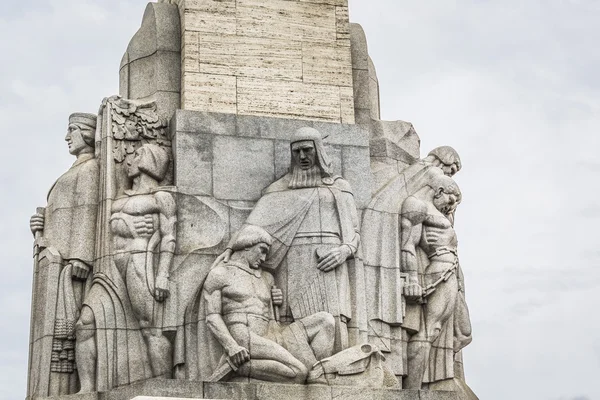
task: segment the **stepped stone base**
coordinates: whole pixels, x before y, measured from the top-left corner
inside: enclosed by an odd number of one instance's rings
[[[459,400],[456,392],[388,389],[376,389],[341,386],[309,385],[294,385],[255,383],[215,383],[160,379],[152,379],[102,393],[80,394],[46,398],[44,399],[69,400],[185,400],[205,399],[286,400],[290,399],[315,400]]]

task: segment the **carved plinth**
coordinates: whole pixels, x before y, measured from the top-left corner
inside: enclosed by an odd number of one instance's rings
[[[252,383],[221,383],[193,382],[157,379],[147,381],[116,389],[107,392],[82,395],[73,395],[44,398],[44,400],[154,400],[206,399],[249,400],[286,400],[307,399],[330,400],[338,399],[351,400],[460,400],[456,392],[382,389],[359,390],[355,387],[343,386],[307,385],[309,386],[276,384]]]
[[[34,242],[34,275],[28,399],[148,400],[148,396],[176,399],[335,399],[476,400],[463,378],[462,351],[472,337],[454,226],[455,212],[463,197],[453,177],[463,167],[456,150],[440,146],[421,159],[419,137],[410,122],[380,120],[378,82],[361,27],[348,22],[347,0],[164,0],[148,5],[142,26],[130,43],[121,66],[121,95],[103,99],[98,115],[77,113],[71,116],[66,140],[77,161],[52,187],[46,208],[40,207],[30,220]]]

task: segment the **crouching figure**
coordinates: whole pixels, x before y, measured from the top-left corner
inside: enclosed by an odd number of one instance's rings
[[[282,303],[283,295],[281,290],[275,287],[273,275],[261,268],[272,243],[271,235],[258,226],[245,226],[237,235],[232,247],[233,253],[227,262],[220,262],[210,270],[202,287],[196,316],[200,322],[205,321],[206,329],[211,337],[203,337],[202,329],[198,329],[198,350],[211,352],[206,358],[198,354],[203,361],[195,365],[203,370],[195,373],[207,381],[246,380],[250,379],[264,381],[301,384],[305,382],[310,369],[317,361],[332,355],[334,342],[335,324],[333,316],[326,312],[319,312],[286,325],[281,324],[276,320],[277,306]],[[204,340],[213,341],[204,346],[199,343]],[[187,366],[193,370],[195,366]]]

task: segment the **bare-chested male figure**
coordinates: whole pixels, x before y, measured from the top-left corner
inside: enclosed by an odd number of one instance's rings
[[[404,387],[411,389],[421,389],[423,381],[428,382],[453,378],[453,361],[454,353],[458,349],[453,349],[452,340],[454,334],[453,315],[455,311],[459,289],[458,273],[457,240],[453,226],[448,216],[452,214],[461,199],[461,193],[457,185],[450,177],[440,174],[431,180],[429,184],[405,200],[402,207],[401,218],[402,229],[401,258],[403,272],[408,273],[408,282],[404,289],[404,293],[408,301],[416,302],[427,301],[422,307],[421,328],[411,336],[408,346],[408,374]],[[440,357],[430,356],[432,345],[441,335],[444,343],[439,346],[445,354]],[[420,251],[428,258],[428,264],[419,261]],[[430,376],[424,378],[427,370]]]
[[[127,161],[127,174],[132,183],[132,189],[125,191],[125,195],[114,200],[110,222],[113,239],[112,246],[114,264],[110,266],[110,270],[96,274],[77,326],[77,360],[81,384],[81,392],[99,391],[148,377],[170,377],[172,367],[171,342],[163,335],[162,326],[163,301],[169,296],[168,280],[175,247],[176,206],[172,194],[157,189],[167,171],[170,159],[166,150],[155,144],[146,144],[138,149],[131,160]]]
[[[205,303],[207,326],[224,350],[226,356],[222,358],[221,366],[226,360],[236,372],[236,375],[261,380],[286,383],[304,383],[310,369],[317,361],[332,355],[334,343],[335,323],[333,316],[326,312],[319,312],[284,326],[273,320],[274,312],[273,307],[282,304],[283,296],[281,290],[274,288],[274,277],[260,268],[265,259],[272,243],[271,235],[258,226],[245,226],[237,235],[232,247],[233,253],[228,261],[217,264],[209,273],[203,287],[202,299]]]

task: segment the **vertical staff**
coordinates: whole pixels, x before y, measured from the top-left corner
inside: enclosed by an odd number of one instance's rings
[[[31,303],[30,324],[30,338],[28,364],[28,381],[27,386],[29,389],[28,393],[34,393],[34,388],[30,388],[32,381],[32,371],[31,367],[33,348],[34,336],[34,326],[35,304],[35,293],[37,285],[37,277],[39,261],[39,256],[41,249],[41,245],[42,231],[37,230],[34,235],[33,258],[33,266],[32,289]],[[36,214],[45,215],[45,207],[38,207],[36,210]]]

